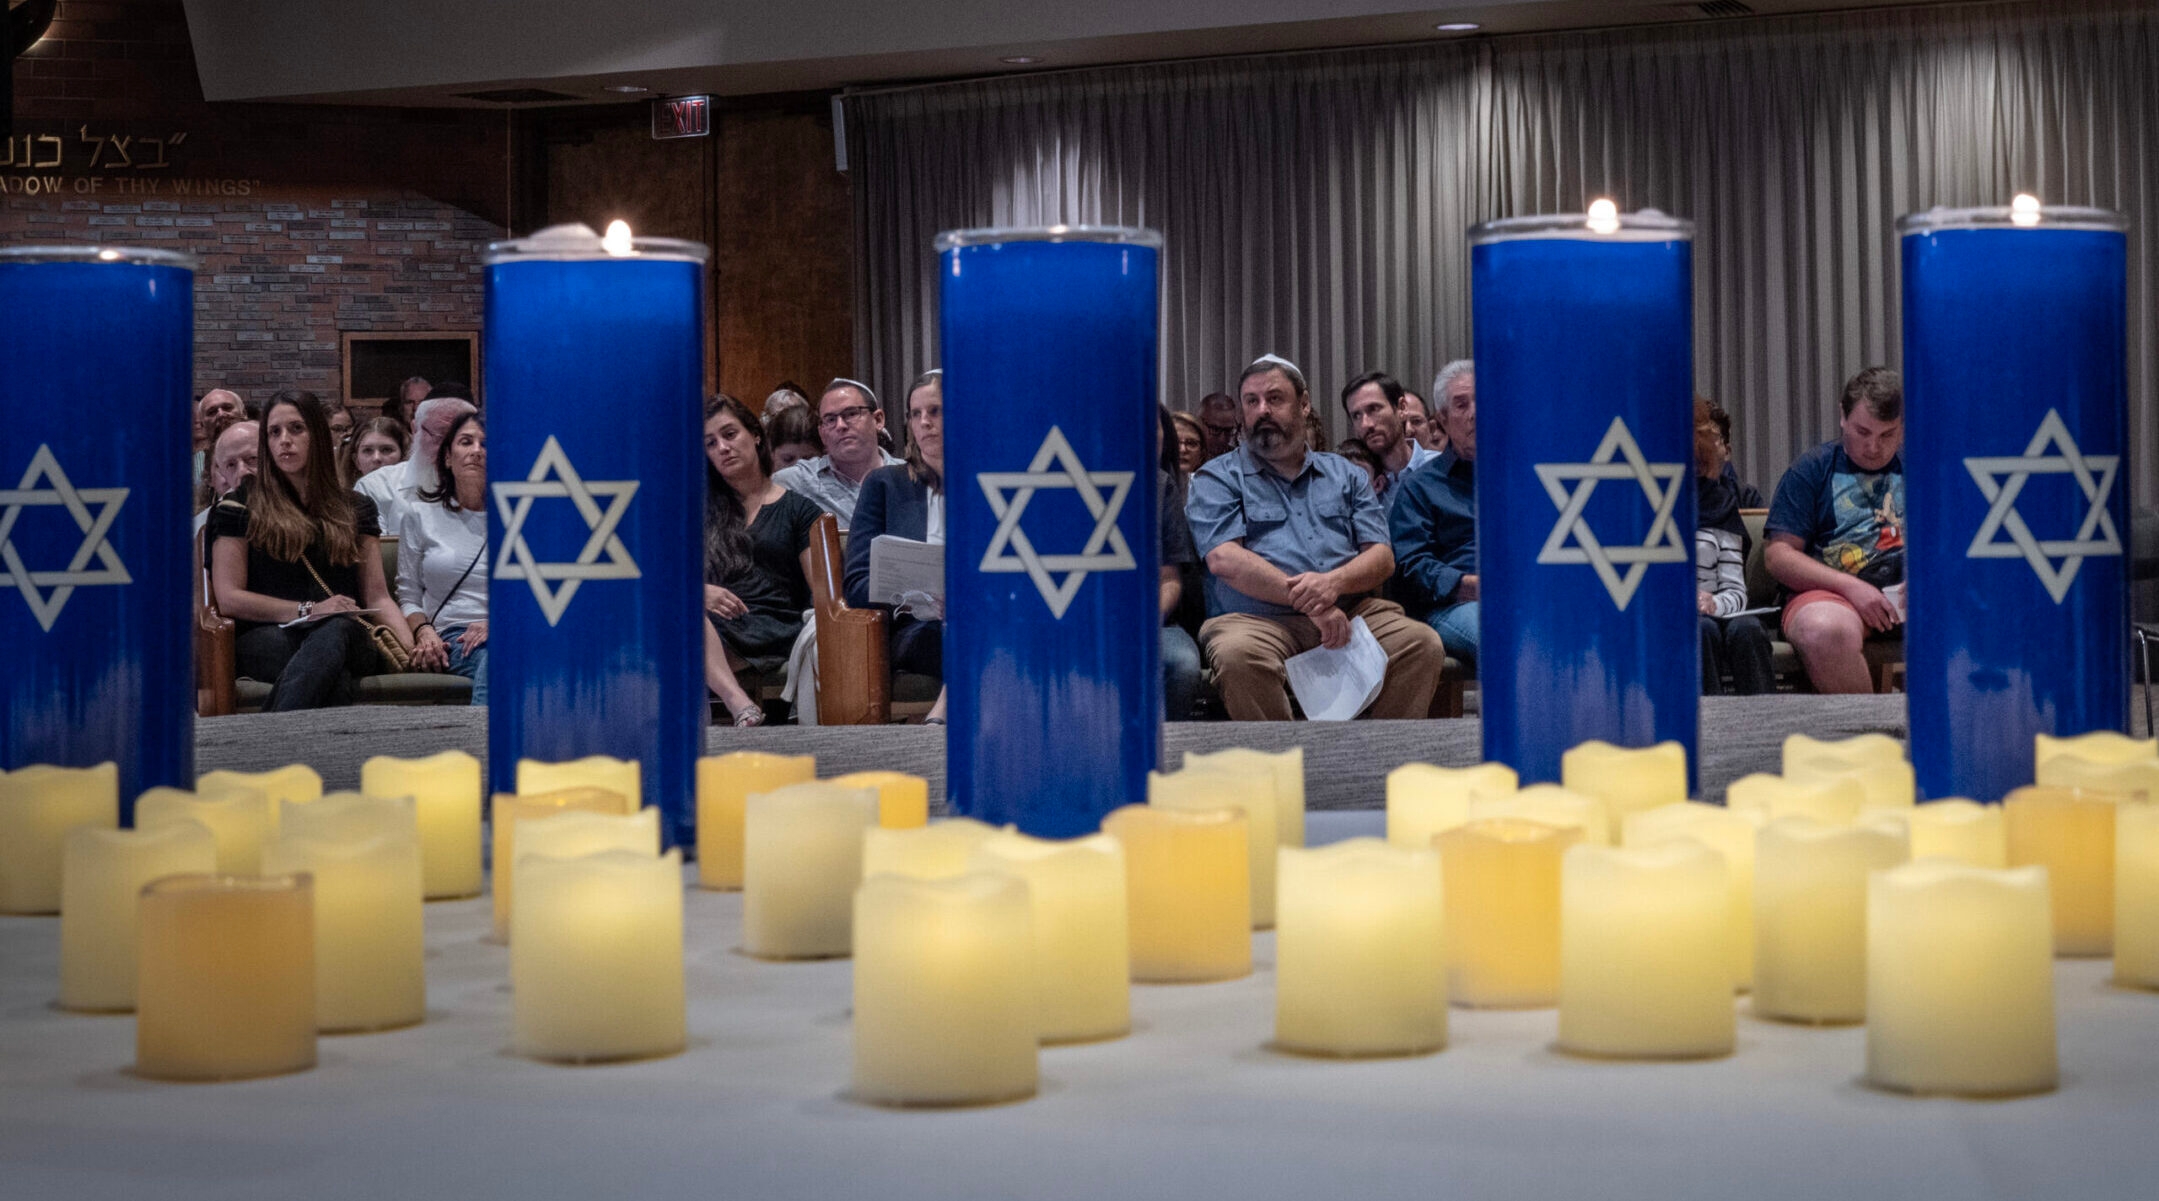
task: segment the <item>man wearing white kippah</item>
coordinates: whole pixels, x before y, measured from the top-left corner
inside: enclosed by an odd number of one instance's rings
[[[824,391],[818,406],[819,432],[826,454],[785,466],[772,475],[773,482],[812,501],[835,517],[844,535],[851,520],[864,478],[880,467],[901,465],[904,461],[884,451],[878,440],[886,422],[875,393],[864,383],[842,378],[833,380]]]

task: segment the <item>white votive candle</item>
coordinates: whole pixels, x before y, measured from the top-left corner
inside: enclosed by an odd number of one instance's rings
[[[422,862],[416,839],[406,832],[349,837],[286,830],[264,848],[263,865],[266,875],[307,872],[313,876],[317,1028],[327,1032],[383,1030],[415,1024],[424,1018],[425,1002]]]
[[[2034,754],[2035,772],[2043,771],[2050,760],[2059,756],[2066,756],[2097,764],[2112,765],[2139,762],[2159,758],[2159,739],[2135,739],[2116,731],[2096,731],[2077,736],[2061,737],[2039,734],[2034,737]]]
[[[154,1079],[204,1081],[241,1079],[308,1069],[316,1062],[316,1016],[312,882],[307,875],[271,877],[191,875],[167,876],[145,885],[139,907],[135,1072]]]
[[[481,763],[475,756],[460,750],[447,750],[430,757],[404,759],[378,755],[362,763],[361,792],[374,796],[413,798],[428,899],[442,899],[477,895],[482,889],[481,825],[483,796]]]
[[[1756,952],[1753,1007],[1756,1015],[1784,1020],[1824,1024],[1858,1022],[1865,1018],[1867,874],[1895,867],[1909,859],[1904,832],[1875,826],[1830,826],[1803,818],[1786,818],[1767,825],[1758,838],[1754,901]]]
[[[1592,739],[1563,752],[1561,785],[1567,790],[1602,800],[1613,823],[1623,821],[1627,813],[1688,800],[1687,765],[1684,746],[1672,740],[1641,748],[1627,748]]]
[[[1559,1047],[1573,1053],[1603,1057],[1664,1059],[1721,1056],[1733,1050],[1736,1028],[1730,967],[1729,872],[1721,855],[1690,839],[1637,850],[1578,845],[1563,855]]]
[[[2159,990],[2159,803],[2140,802],[2121,805],[2116,814],[2116,907],[2114,949],[2115,982]]]
[[[1798,779],[1766,773],[1755,773],[1737,779],[1727,788],[1726,801],[1728,809],[1757,814],[1765,822],[1791,817],[1803,817],[1827,824],[1851,824],[1867,802],[1867,791],[1858,779],[1844,776],[1810,779]]]
[[[136,802],[135,819],[137,829],[154,829],[173,822],[192,821],[211,831],[217,847],[217,873],[231,875],[258,875],[262,849],[273,828],[273,809],[261,792],[246,786],[223,785],[210,791],[192,792],[174,788],[153,788],[143,792]]]
[[[767,959],[843,958],[851,953],[854,890],[861,879],[864,832],[879,828],[879,796],[876,790],[813,782],[789,785],[747,797],[744,846],[743,951]]]
[[[1034,933],[1033,965],[1040,1037],[1047,1044],[1119,1037],[1130,1030],[1130,973],[1129,924],[1124,850],[1116,839],[1102,834],[1071,840],[1044,840],[1007,829],[979,842],[971,857],[970,870],[1013,875],[1028,884]]]
[[[1187,812],[1236,809],[1246,814],[1250,887],[1251,929],[1268,929],[1274,925],[1279,809],[1273,798],[1273,777],[1270,771],[1246,767],[1241,769],[1213,768],[1149,774],[1148,803],[1155,807]]]
[[[1469,804],[1473,796],[1508,796],[1518,791],[1518,777],[1513,768],[1497,763],[1484,763],[1462,768],[1450,768],[1424,763],[1406,763],[1387,774],[1385,785],[1387,842],[1411,850],[1429,848],[1435,835],[1467,823]]]
[[[2071,753],[2056,753],[2038,766],[2036,783],[2041,786],[2072,788],[2115,793],[2142,801],[2159,802],[2159,757],[2115,762],[2087,758]]]
[[[1781,769],[1788,773],[1799,761],[1825,756],[1839,758],[1852,762],[1893,764],[1904,762],[1907,757],[1904,742],[1886,734],[1872,732],[1841,739],[1818,739],[1802,733],[1789,734],[1782,744]]]
[[[1765,823],[1758,813],[1686,801],[1629,814],[1623,824],[1623,844],[1630,848],[1648,847],[1688,837],[1711,848],[1723,857],[1730,872],[1730,906],[1732,965],[1735,988],[1742,992],[1752,987],[1755,954],[1754,889],[1757,834]]]
[[[116,829],[119,818],[117,765],[107,762],[96,767],[80,769],[33,765],[11,772],[0,772],[0,914],[47,914],[61,911],[63,842],[69,833],[82,827]]]
[[[995,827],[971,818],[953,816],[913,828],[877,828],[864,832],[862,869],[864,877],[875,874],[894,874],[919,879],[941,879],[965,874],[974,848],[997,831]]]
[[[1252,972],[1246,811],[1230,808],[1188,812],[1149,805],[1127,805],[1106,816],[1101,829],[1125,846],[1133,980],[1151,982],[1199,982],[1240,978]]]
[[[254,773],[225,770],[216,770],[198,775],[195,791],[202,795],[241,789],[253,790],[263,797],[268,813],[268,834],[275,835],[284,803],[305,804],[321,798],[325,791],[321,775],[306,764],[294,763],[275,769]]]
[[[501,937],[510,937],[515,928],[515,914],[524,881],[522,866],[527,858],[536,855],[565,860],[618,851],[652,858],[660,854],[661,844],[658,808],[649,806],[631,814],[617,814],[579,810],[564,811],[543,820],[518,820],[514,856],[506,874],[499,865],[497,871],[498,891],[505,882],[510,886],[506,908],[508,922],[501,930]]]
[[[1186,752],[1183,765],[1187,769],[1242,771],[1256,769],[1271,772],[1275,782],[1277,842],[1279,846],[1300,847],[1305,846],[1305,819],[1306,815],[1304,749],[1301,745],[1282,752],[1271,753],[1248,748],[1232,748],[1212,753]]]
[[[1902,761],[1873,761],[1826,754],[1817,754],[1798,759],[1786,767],[1785,779],[1802,784],[1839,780],[1855,781],[1861,788],[1863,806],[1881,808],[1910,808],[1916,801],[1915,773],[1912,764]],[[1856,817],[1856,811],[1841,820],[1850,821]]]
[[[922,776],[887,770],[869,770],[833,777],[825,782],[844,788],[870,788],[877,793],[879,802],[878,823],[881,828],[902,829],[922,827],[929,821],[928,781]],[[806,777],[802,780],[786,780],[772,786],[781,787],[788,783],[808,782]]]
[[[1987,868],[2007,867],[2006,830],[2002,806],[1981,804],[1965,798],[1948,798],[1920,804],[1908,809],[1863,809],[1860,815],[1861,824],[1886,822],[1906,830],[1912,859],[1943,858]]]
[[[348,842],[379,836],[402,838],[418,844],[419,838],[415,801],[409,796],[371,796],[360,792],[343,791],[326,793],[320,800],[305,803],[283,802],[279,805],[278,837],[297,835]]]
[[[2121,795],[2078,789],[2034,786],[2013,790],[2004,801],[2009,863],[2013,866],[2037,865],[2047,867],[2057,955],[2068,957],[2104,956],[2112,954],[2115,892],[2115,823]]]
[[[1581,840],[1581,829],[1519,819],[1504,818],[1470,822],[1434,837],[1441,859],[1447,926],[1446,946],[1449,1002],[1467,1007],[1540,1008],[1556,1005],[1559,984],[1562,854]]]
[[[1931,859],[1871,875],[1867,908],[1866,1079],[1879,1087],[1918,1094],[2011,1095],[2052,1090],[2058,1078],[2051,926],[2045,868],[2032,867],[1996,870]]]
[[[570,1062],[592,1062],[657,1057],[679,1052],[686,1044],[686,996],[683,962],[683,883],[679,848],[660,855],[625,850],[562,858],[532,853],[528,848],[518,861],[518,899],[512,919],[511,964],[515,1052],[532,1058]],[[593,815],[573,814],[532,826],[535,831]]]
[[[740,890],[744,880],[744,819],[747,796],[815,779],[815,756],[790,756],[751,752],[734,752],[700,758],[697,765],[697,814],[698,882],[703,889]]]
[[[1282,853],[1276,942],[1275,1045],[1290,1051],[1329,1056],[1408,1055],[1440,1050],[1447,1043],[1447,980],[1442,886],[1437,851],[1402,849],[1375,838],[1357,838],[1310,850],[1285,848]]]
[[[1477,796],[1472,799],[1468,814],[1470,821],[1505,819],[1527,820],[1581,831],[1583,844],[1608,847],[1613,841],[1612,822],[1605,804],[1601,800],[1554,785],[1533,785],[1506,796]]]
[[[134,1009],[136,992],[138,911],[140,892],[151,881],[170,875],[215,872],[215,842],[208,830],[193,822],[175,822],[156,829],[120,830],[88,825],[71,830],[64,840],[60,932],[60,1007],[88,1012],[125,1012]]]
[[[1034,1094],[1038,1077],[1037,995],[1030,974],[1034,940],[1028,885],[1007,873],[976,873],[932,881],[881,872],[864,879],[855,896],[852,1096],[870,1103],[900,1106],[951,1106],[1017,1100]]]
[[[609,789],[590,787],[576,787],[528,796],[498,792],[490,802],[492,845],[492,933],[496,939],[507,940],[515,890],[515,864],[518,851],[517,834],[520,828],[532,822],[547,820],[569,812],[582,812],[613,816],[633,816],[638,810],[636,799]],[[590,853],[606,849],[644,849],[644,824],[631,826],[621,842],[612,844],[579,836],[579,844],[557,849],[558,855]],[[656,817],[644,820],[657,829]],[[656,842],[651,849],[657,854]]]

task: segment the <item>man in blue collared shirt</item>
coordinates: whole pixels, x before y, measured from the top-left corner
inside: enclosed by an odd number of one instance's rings
[[[1375,594],[1395,569],[1384,513],[1364,470],[1333,454],[1308,450],[1304,430],[1310,406],[1306,381],[1294,365],[1268,355],[1247,368],[1237,389],[1243,444],[1203,465],[1191,480],[1187,511],[1196,545],[1216,579],[1215,604],[1222,611],[1202,625],[1200,643],[1213,667],[1226,711],[1236,720],[1290,720],[1292,714],[1283,663],[1319,645],[1337,649],[1349,644],[1351,618],[1362,617],[1389,660],[1383,687],[1368,711],[1375,718],[1427,717],[1444,656],[1438,635]]]
[[[1440,634],[1448,653],[1475,675],[1480,630],[1474,482],[1475,432],[1474,368],[1470,360],[1457,360],[1441,370],[1432,391],[1442,401],[1436,419],[1450,447],[1404,479],[1390,508],[1390,527],[1398,568],[1396,595],[1412,613],[1420,615]]]

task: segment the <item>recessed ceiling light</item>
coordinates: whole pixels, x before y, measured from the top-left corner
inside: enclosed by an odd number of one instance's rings
[[[1480,27],[1479,23],[1467,22],[1452,22],[1450,23],[1442,23],[1435,26],[1436,30],[1449,33],[1477,31]]]
[[[620,84],[618,85],[607,85],[602,89],[609,92],[624,94],[635,94],[650,91],[646,86],[630,84]]]
[[[1002,63],[1014,65],[1030,65],[1039,63],[1043,61],[1042,56],[1026,55],[1016,55],[999,58]]]

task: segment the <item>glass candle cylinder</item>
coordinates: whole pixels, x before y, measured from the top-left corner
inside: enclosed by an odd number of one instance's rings
[[[2147,761],[2159,757],[2159,741],[2153,738],[2135,739],[2113,730],[2101,730],[2075,736],[2059,737],[2043,733],[2036,734],[2033,739],[2035,768],[2042,771],[2053,758],[2065,756],[2081,759],[2094,764],[2114,765]]]
[[[373,796],[358,792],[340,791],[325,794],[320,800],[304,803],[284,802],[279,805],[278,837],[299,835],[350,842],[377,836],[404,838],[418,844],[420,838],[415,803],[410,796]]]
[[[1449,997],[1454,1004],[1484,1008],[1544,1008],[1557,1004],[1559,988],[1562,854],[1582,839],[1580,827],[1561,827],[1526,819],[1502,818],[1468,822],[1435,837],[1441,860],[1447,922],[1446,956]]]
[[[109,762],[95,767],[78,769],[36,765],[0,774],[0,914],[45,914],[61,912],[63,844],[69,832],[82,828],[116,829],[120,819],[117,764]]]
[[[328,1032],[384,1030],[417,1024],[425,1017],[423,860],[417,839],[410,833],[349,837],[287,830],[264,848],[263,869],[272,876],[305,872],[313,876],[317,1029]]]
[[[928,781],[923,777],[896,771],[862,771],[834,777],[826,782],[842,788],[871,788],[878,793],[878,824],[881,828],[898,829],[922,827],[928,823]]]
[[[83,826],[68,832],[63,845],[59,1006],[85,1012],[128,1012],[136,1006],[139,896],[144,886],[164,876],[215,872],[215,842],[208,830],[192,822],[175,822],[156,829],[122,830]]]
[[[1149,772],[1147,783],[1148,803],[1153,806],[1183,811],[1210,811],[1229,807],[1244,812],[1247,820],[1251,914],[1252,929],[1269,929],[1274,925],[1278,836],[1276,822],[1279,812],[1272,795],[1273,773],[1249,769],[1186,769],[1172,773]]]
[[[1559,781],[1562,752],[1592,738],[1632,747],[1676,740],[1694,766],[1700,681],[1692,538],[1695,525],[1692,413],[1694,389],[1691,223],[1646,211],[1606,220],[1574,215],[1529,216],[1489,222],[1470,230],[1474,353],[1479,413],[1476,447],[1483,632],[1479,658],[1485,759],[1508,763],[1532,784]]]
[[[1729,869],[1732,966],[1736,991],[1746,991],[1753,986],[1755,950],[1754,891],[1757,836],[1766,821],[1759,813],[1685,801],[1629,814],[1624,821],[1623,844],[1629,848],[1647,847],[1684,838],[1692,839],[1720,853]]]
[[[680,852],[610,851],[560,858],[528,851],[519,858],[520,895],[512,920],[511,961],[515,1052],[532,1058],[579,1063],[656,1057],[678,1053],[686,1044],[686,994],[683,961],[683,891]],[[585,815],[571,815],[534,826],[543,829]],[[647,806],[656,839],[658,813]]]
[[[362,764],[361,791],[372,796],[413,798],[428,899],[443,899],[478,895],[484,883],[481,855],[482,765],[476,757],[461,750],[447,750],[432,756],[408,759],[385,756],[371,757]]]
[[[1193,811],[1136,805],[1120,808],[1103,821],[1103,831],[1118,839],[1125,848],[1133,980],[1149,982],[1200,982],[1240,978],[1252,972],[1248,835],[1248,811],[1230,808]]]
[[[37,763],[84,767],[112,761],[118,771],[119,824],[130,825],[132,800],[149,787],[188,785],[193,779],[195,687],[189,597],[201,584],[190,539],[193,310],[193,255],[108,243],[101,246],[6,246],[0,250],[0,393],[7,400],[0,454],[0,644],[9,648],[9,669],[0,679],[0,770]],[[27,158],[10,156],[16,172],[28,166]]]
[[[596,780],[526,781],[512,771],[521,758],[558,762],[598,754],[641,763],[639,805],[659,806],[667,846],[692,836],[695,759],[701,754],[709,701],[702,672],[705,460],[682,450],[701,446],[707,247],[668,239],[638,238],[612,248],[583,226],[556,226],[517,240],[490,244],[485,254],[484,347],[489,438],[489,779],[528,795]],[[594,403],[596,397],[624,397],[635,419],[621,405]]]
[[[1659,806],[1687,801],[1689,770],[1685,749],[1675,741],[1637,748],[1621,747],[1593,739],[1568,749],[1562,756],[1562,786],[1570,791],[1602,800],[1613,823],[1623,822],[1628,814]]]
[[[548,819],[573,811],[615,816],[634,816],[635,795],[600,787],[574,787],[528,796],[498,793],[491,800],[493,884],[491,900],[494,938],[506,940],[514,891],[518,828],[525,823]],[[642,825],[632,836],[642,846]]]
[[[1758,814],[1764,822],[1791,817],[1803,817],[1826,824],[1852,824],[1867,801],[1867,792],[1860,780],[1845,775],[1822,778],[1797,778],[1766,773],[1754,773],[1735,780],[1727,789],[1726,804],[1731,810]]]
[[[1600,846],[1612,845],[1613,840],[1610,816],[1602,801],[1552,785],[1532,785],[1507,796],[1475,796],[1467,809],[1470,822],[1510,817],[1580,830],[1584,844]]]
[[[1028,973],[1034,939],[1027,884],[1012,875],[975,873],[938,881],[882,873],[865,879],[855,895],[856,948],[853,975],[853,1097],[870,1103],[899,1106],[945,1106],[992,1103],[1031,1097],[1037,1088],[1039,1054],[1035,986]]]
[[[261,792],[252,788],[225,786],[212,791],[190,792],[175,788],[152,788],[137,799],[135,818],[137,829],[154,829],[173,822],[194,821],[210,831],[216,843],[218,874],[252,875],[260,872],[261,851],[271,834],[272,810]]]
[[[1027,882],[1035,937],[1032,966],[1041,1041],[1050,1044],[1122,1037],[1130,1029],[1130,966],[1128,902],[1124,851],[1117,839],[1102,834],[1066,841],[1037,839],[1008,829],[981,841],[972,854],[968,870],[1008,874]]]
[[[304,875],[269,877],[208,875],[169,876],[149,883],[140,894],[135,1072],[149,1078],[204,1081],[238,1079],[305,1070],[316,1063],[316,1010],[312,881]]]
[[[309,765],[294,763],[280,768],[255,773],[221,770],[204,773],[196,780],[195,791],[202,795],[238,789],[251,789],[263,797],[267,806],[269,823],[267,834],[274,836],[278,831],[285,803],[305,804],[319,799],[325,795],[324,784],[319,774]]]
[[[876,790],[813,782],[786,786],[746,799],[743,917],[743,952],[765,959],[846,958],[851,952],[854,889],[863,877],[864,832],[878,828],[879,799]]]
[[[1442,1049],[1447,1042],[1447,955],[1440,865],[1436,850],[1405,850],[1374,838],[1357,838],[1314,849],[1285,848],[1281,857],[1281,892],[1276,939],[1277,976],[1274,1043],[1282,1049],[1315,1055],[1372,1056],[1421,1054]]]
[[[1272,754],[1249,748],[1231,748],[1211,753],[1185,752],[1184,768],[1239,770],[1261,768],[1272,771],[1275,781],[1274,795],[1277,807],[1276,826],[1279,846],[1301,847],[1305,846],[1306,788],[1303,746]]]
[[[1844,756],[1817,754],[1794,760],[1785,767],[1784,779],[1801,784],[1817,784],[1842,779],[1857,782],[1862,794],[1861,805],[1877,808],[1910,808],[1916,801],[1913,764],[1901,761],[1852,759]],[[1848,821],[1856,819],[1856,811],[1840,820]]]
[[[1158,638],[1125,636],[1160,626],[1156,470],[1160,237],[1149,230],[1057,226],[1048,229],[953,230],[937,236],[943,400],[949,429],[965,433],[946,442],[946,611],[967,616],[944,631],[945,681],[950,687],[947,782],[952,811],[1046,838],[1091,835],[1110,810],[1145,795],[1147,772],[1160,766],[1163,701]]]
[[[1570,848],[1562,859],[1562,917],[1558,1047],[1568,1052],[1599,1057],[1665,1059],[1721,1056],[1733,1050],[1736,1028],[1730,968],[1727,868],[1721,855],[1698,843],[1684,839],[1637,851],[1583,845]]]
[[[2106,956],[2112,953],[2115,888],[2115,825],[2119,794],[2073,789],[2035,786],[2014,790],[2003,800],[2009,864],[2046,866],[2057,955],[2068,957]]]
[[[1900,218],[1905,426],[1902,461],[1909,502],[1905,659],[1912,758],[1925,795],[1994,798],[2032,782],[2031,736],[2123,728],[2129,713],[2130,618],[2128,561],[2130,432],[2127,372],[2128,248],[2124,218],[2098,209],[1937,209]],[[2046,386],[2004,386],[2006,381],[2040,379]]]
[[[1892,736],[1869,732],[1842,739],[1820,739],[1801,733],[1788,734],[1781,747],[1781,770],[1788,773],[1794,764],[1807,759],[1822,757],[1838,758],[1857,763],[1900,763],[1906,760],[1905,744]]]
[[[1509,796],[1519,790],[1516,772],[1503,764],[1484,763],[1464,768],[1448,768],[1425,763],[1407,763],[1391,771],[1386,778],[1386,826],[1388,843],[1408,849],[1422,849],[1432,845],[1433,836],[1468,822],[1468,809],[1472,796]]]
[[[2038,765],[2038,785],[2108,792],[2143,801],[2159,801],[2159,756],[2114,761],[2090,758],[2074,754],[2063,753],[2052,755]]]
[[[965,874],[975,847],[996,832],[996,828],[966,817],[945,818],[912,829],[888,829],[881,827],[864,832],[863,878],[876,874],[894,874],[919,879],[941,879]]]
[[[735,752],[701,758],[696,765],[698,877],[699,886],[709,889],[738,890],[743,887],[743,829],[746,798],[750,795],[815,780],[815,756],[788,756],[754,752]]]
[[[1861,822],[1889,820],[1907,833],[1911,859],[1944,858],[1983,868],[2007,867],[2007,842],[2003,808],[1998,805],[1984,805],[1964,798],[1949,798],[1920,804],[1908,809],[1862,810]]]
[[[1759,835],[1754,885],[1755,965],[1753,1009],[1756,1015],[1790,1021],[1824,1024],[1860,1022],[1866,1017],[1866,911],[1868,874],[1898,866],[1910,857],[1903,832],[1868,826],[1830,826],[1797,817],[1770,823]]]
[[[2114,975],[2115,983],[2159,989],[2159,803],[2141,802],[2119,806],[2116,816],[2116,834]]]
[[[564,808],[540,819],[530,814],[515,820],[517,826],[508,867],[498,864],[495,877],[497,911],[504,918],[495,930],[497,938],[508,938],[513,928],[523,859],[535,854],[558,858],[576,858],[615,850],[652,856],[660,852],[660,816],[656,808],[648,806],[633,813],[623,814]]]
[[[2058,1078],[2051,926],[2045,868],[1994,870],[1940,861],[1913,863],[1870,876],[1867,909],[1866,1079],[1879,1087],[1918,1094],[2011,1095],[2052,1090]]]

